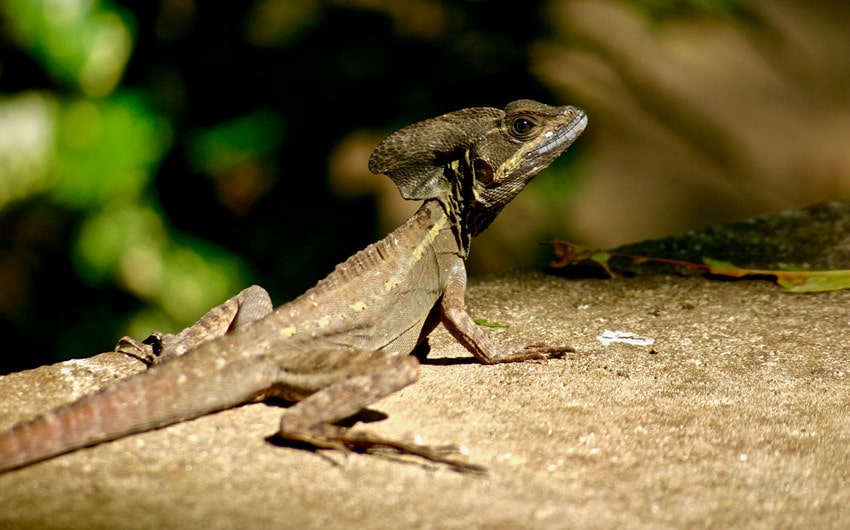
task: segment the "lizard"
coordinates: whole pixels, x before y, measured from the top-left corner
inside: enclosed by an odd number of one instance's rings
[[[459,470],[483,470],[480,466],[449,456],[449,448],[390,439],[338,424],[377,400],[415,382],[419,373],[418,349],[427,348],[427,337],[439,323],[483,365],[562,357],[573,348],[537,343],[515,346],[496,343],[475,323],[465,309],[466,259],[472,238],[482,232],[525,185],[575,141],[588,124],[585,112],[573,106],[551,106],[529,100],[517,100],[500,109],[488,107],[466,108],[404,127],[380,142],[369,159],[369,171],[390,176],[405,199],[423,201],[416,213],[387,236],[350,257],[304,294],[274,309],[268,292],[253,285],[210,311],[195,324],[176,334],[153,333],[141,342],[125,336],[115,349],[146,362],[148,369],[0,433],[0,473],[92,445],[184,421],[249,402],[278,398],[293,403],[283,410],[276,438],[320,449],[361,450],[388,449],[444,464]]]

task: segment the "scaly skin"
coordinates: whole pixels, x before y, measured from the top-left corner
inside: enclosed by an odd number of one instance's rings
[[[480,233],[535,175],[561,154],[583,132],[587,117],[575,107],[552,107],[525,99],[509,104],[504,111],[493,108],[467,108],[406,127],[388,137],[376,148],[368,164],[371,172],[388,174],[406,198],[425,201],[409,220],[380,241],[355,254],[303,295],[273,311],[267,292],[257,286],[249,288],[208,313],[198,323],[176,335],[153,334],[142,343],[124,337],[117,348],[151,364],[149,370],[0,434],[0,471],[8,471],[73,450],[182,421],[272,395],[298,402],[284,411],[278,435],[282,438],[340,450],[387,447],[465,470],[480,470],[478,466],[451,458],[438,448],[381,438],[366,432],[348,431],[333,424],[417,379],[419,362],[410,354],[440,322],[483,364],[514,362],[564,355],[570,347],[543,345],[509,346],[493,343],[464,310],[465,262],[471,238]]]

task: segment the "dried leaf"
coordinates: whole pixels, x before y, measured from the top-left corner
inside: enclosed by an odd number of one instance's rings
[[[632,255],[591,249],[563,241],[554,241],[547,244],[554,248],[555,261],[550,265],[554,268],[566,268],[588,263],[594,263],[603,268],[608,275],[613,277],[616,270],[621,269],[614,264],[615,259],[624,260],[634,265],[653,263],[671,266],[683,273],[694,272],[730,278],[749,278],[771,277],[787,291],[796,293],[832,291],[846,289],[850,289],[850,270],[816,270],[794,269],[785,264],[781,270],[769,270],[740,268],[728,262],[704,257],[703,263],[698,263],[657,257]]]

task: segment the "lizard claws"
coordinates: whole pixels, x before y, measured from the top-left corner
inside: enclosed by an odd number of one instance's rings
[[[277,437],[284,440],[306,443],[317,449],[327,449],[340,451],[347,457],[352,451],[373,452],[388,449],[396,453],[416,456],[435,463],[446,465],[459,472],[481,473],[486,471],[485,467],[448,456],[463,452],[460,448],[454,445],[430,446],[417,443],[384,438],[370,433],[358,431],[351,431],[333,426],[325,425],[317,429],[312,428],[306,431],[289,429],[279,432]]]
[[[128,336],[122,337],[115,346],[114,351],[124,354],[137,359],[149,367],[156,363],[163,347],[163,334],[155,331],[142,341],[138,341]]]
[[[541,360],[546,360],[550,358],[563,358],[569,353],[573,353],[575,352],[574,348],[567,346],[551,346],[541,342],[533,342],[535,343],[530,343],[521,348],[518,353],[528,355],[532,358],[536,357]]]
[[[431,446],[410,442],[389,439],[362,432],[347,432],[341,438],[344,443],[354,449],[369,451],[384,449],[389,449],[401,454],[413,455],[435,463],[447,465],[456,471],[472,473],[484,473],[487,469],[482,466],[449,456],[451,454],[464,453],[457,445]]]

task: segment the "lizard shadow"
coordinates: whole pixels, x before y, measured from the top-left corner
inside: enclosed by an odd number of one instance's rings
[[[452,357],[428,358],[431,349],[428,338],[426,338],[423,342],[416,346],[411,353],[422,365],[437,366],[449,366],[469,364],[475,364],[479,362],[475,358],[470,356],[458,357]]]
[[[367,408],[364,408],[353,415],[336,422],[332,425],[348,428],[352,428],[357,422],[366,423],[371,423],[384,420],[388,418],[388,414],[383,413],[379,411]],[[287,408],[297,403],[276,397],[270,397],[262,401],[265,405],[281,408]],[[274,438],[274,434],[269,438]]]
[[[440,358],[431,358],[419,359],[420,363],[424,365],[435,366],[447,366],[462,365],[481,364],[478,360],[473,357],[442,357]]]

